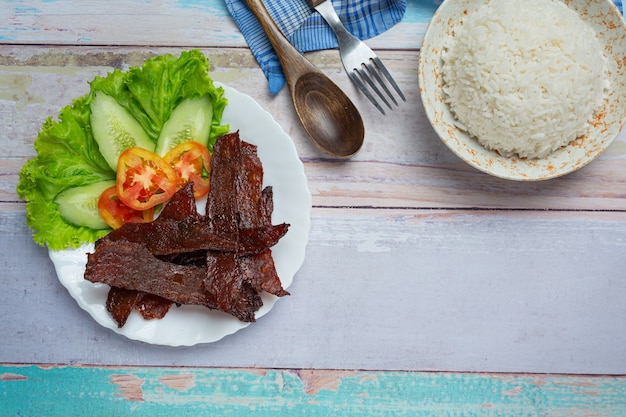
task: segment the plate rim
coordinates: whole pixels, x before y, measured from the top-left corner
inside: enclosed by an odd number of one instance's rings
[[[160,336],[156,341],[154,335],[161,320],[145,320],[134,310],[124,327],[119,328],[110,316],[103,303],[96,310],[85,299],[81,288],[74,285],[73,281],[66,278],[67,268],[80,268],[74,274],[84,273],[85,265],[79,265],[81,260],[86,265],[87,253],[93,251],[94,243],[87,243],[77,248],[73,248],[57,251],[48,249],[48,255],[54,265],[57,278],[70,294],[82,310],[86,311],[92,319],[102,326],[130,339],[155,345],[174,346],[191,346],[201,343],[214,343],[250,325],[222,312],[210,310],[200,306],[181,306],[174,312],[182,314],[201,314],[220,320],[228,320],[230,326],[211,336],[186,333],[182,340],[174,340],[170,337]],[[295,239],[298,247],[294,249],[294,242],[289,242],[290,260],[285,272],[279,272],[279,277],[285,289],[291,285],[296,274],[304,262],[311,226],[312,197],[304,170],[304,166],[298,155],[295,145],[290,137],[268,111],[263,108],[251,97],[224,83],[214,81],[215,87],[223,87],[225,97],[229,100],[222,119],[222,123],[231,125],[230,131],[240,130],[246,123],[228,119],[237,112],[232,112],[231,101],[246,105],[250,111],[245,111],[248,124],[253,120],[263,120],[272,131],[272,140],[279,141],[279,146],[284,147],[291,158],[285,158],[285,154],[281,153],[281,158],[294,167],[296,172],[289,172],[289,179],[292,185],[298,188],[298,213],[293,210],[286,216],[298,214],[298,223],[294,229],[293,221],[285,237],[271,250],[282,250],[278,246],[287,239]],[[263,305],[256,315],[257,320],[270,312],[279,297],[266,293],[261,293]],[[79,283],[92,289],[96,293],[108,291],[108,285],[85,281]],[[258,146],[260,160],[267,159],[266,147]],[[276,204],[277,195],[275,190],[275,210],[273,216],[277,211],[280,217],[281,204]],[[277,262],[275,253],[274,259],[278,270],[281,266],[280,257]],[[255,138],[241,138],[247,142],[256,143]],[[264,179],[267,174],[264,161]],[[277,184],[263,184],[271,185],[276,189]],[[71,265],[71,260],[78,265]]]

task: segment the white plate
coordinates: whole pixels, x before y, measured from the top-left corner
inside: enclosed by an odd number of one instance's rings
[[[216,82],[216,86],[222,86],[229,101],[224,113],[222,123],[230,125],[231,131],[239,130],[241,139],[258,146],[258,154],[264,169],[264,185],[272,185],[274,193],[274,211],[272,220],[274,224],[285,222],[291,224],[288,232],[272,250],[277,272],[285,289],[289,286],[303,261],[310,228],[311,198],[302,164],[291,139],[274,119],[251,98],[232,88]],[[109,287],[103,284],[94,284],[83,279],[88,252],[93,252],[93,243],[77,249],[58,251],[48,251],[59,279],[79,305],[93,317],[99,324],[131,339],[159,345],[185,346],[216,341],[249,325],[225,313],[209,310],[203,307],[193,306],[172,307],[165,317],[159,320],[145,320],[135,310],[121,330],[106,311],[105,304]],[[256,315],[257,319],[271,310],[278,297],[262,293],[263,305]]]

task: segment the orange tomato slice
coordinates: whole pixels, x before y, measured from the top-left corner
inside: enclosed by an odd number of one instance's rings
[[[119,199],[116,186],[113,186],[106,189],[101,195],[98,202],[98,209],[100,214],[103,219],[111,228],[116,229],[128,222],[151,222],[154,218],[154,208],[152,208],[142,211],[135,210],[127,206]]]
[[[211,156],[206,146],[194,141],[188,141],[180,144],[168,151],[163,159],[174,169],[177,179],[177,189],[181,188],[189,182],[193,182],[194,197],[199,198],[205,196],[210,191],[210,177],[211,171],[210,162]]]
[[[120,200],[129,207],[136,210],[143,211],[168,201],[177,190],[176,174],[171,166],[165,160],[155,153],[139,147],[133,147],[123,151],[118,160],[116,183],[117,192]]]

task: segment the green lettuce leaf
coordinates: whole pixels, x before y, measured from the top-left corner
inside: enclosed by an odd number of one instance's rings
[[[99,151],[90,126],[90,105],[96,91],[102,91],[114,98],[134,116],[152,140],[156,142],[163,124],[169,119],[172,111],[180,101],[197,96],[209,95],[214,107],[212,126],[209,143],[210,150],[218,137],[228,132],[229,127],[220,123],[227,102],[222,88],[216,88],[209,76],[209,62],[199,50],[182,51],[181,56],[163,55],[148,60],[140,67],[133,67],[125,72],[116,69],[105,77],[96,77],[90,84],[90,92],[61,110],[57,121],[50,117],[44,123],[35,142],[36,157],[28,161],[21,169],[16,193],[27,202],[27,224],[32,229],[35,242],[55,250],[77,247],[85,243],[94,242],[111,230],[96,230],[71,224],[63,219],[54,200],[59,193],[66,189],[115,178],[115,172],[111,170]]]

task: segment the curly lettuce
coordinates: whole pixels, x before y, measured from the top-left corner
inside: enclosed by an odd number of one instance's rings
[[[21,169],[17,189],[18,196],[26,201],[26,222],[33,232],[33,238],[36,243],[54,250],[60,250],[75,247],[95,241],[110,232],[110,229],[98,230],[72,224],[63,219],[54,200],[59,193],[66,189],[115,178],[115,173],[108,165],[99,151],[91,130],[90,119],[90,105],[96,91],[102,91],[111,96],[132,114],[155,144],[163,126],[178,103],[187,98],[208,95],[213,105],[213,117],[209,143],[210,150],[218,137],[228,132],[229,127],[220,123],[227,102],[222,88],[215,87],[209,76],[209,64],[207,58],[198,50],[182,51],[179,57],[164,55],[147,60],[141,67],[132,67],[127,71],[115,70],[104,77],[96,77],[90,84],[90,92],[61,110],[57,121],[50,117],[46,119],[35,141],[37,156],[29,160]]]

